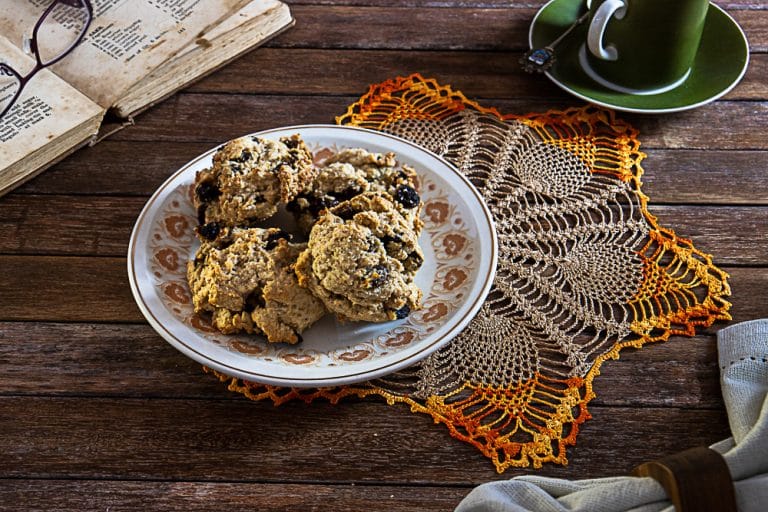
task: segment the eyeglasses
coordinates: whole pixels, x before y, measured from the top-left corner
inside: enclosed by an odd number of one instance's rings
[[[45,11],[38,20],[34,27],[31,39],[27,40],[29,50],[35,57],[36,63],[32,70],[24,75],[20,73],[10,65],[5,63],[0,63],[0,119],[4,116],[16,103],[26,85],[37,72],[63,59],[79,44],[85,35],[91,23],[93,16],[93,9],[89,0],[55,0]]]

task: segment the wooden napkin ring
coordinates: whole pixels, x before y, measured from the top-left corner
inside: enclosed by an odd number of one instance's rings
[[[650,476],[662,485],[674,505],[677,512],[737,512],[733,482],[726,462],[719,453],[706,447],[697,447],[654,461],[642,464],[633,469],[632,475],[642,477]]]

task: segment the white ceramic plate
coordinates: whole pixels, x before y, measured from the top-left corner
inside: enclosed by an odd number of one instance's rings
[[[361,147],[374,152],[394,152],[400,162],[413,166],[419,175],[425,225],[420,241],[426,260],[415,279],[424,293],[423,309],[402,320],[383,323],[338,323],[329,315],[303,333],[303,342],[297,345],[271,344],[256,335],[225,335],[216,331],[202,318],[194,314],[185,275],[187,263],[193,256],[198,244],[193,231],[197,218],[192,202],[192,186],[196,172],[210,165],[215,148],[191,161],[170,177],[149,200],[136,222],[129,245],[128,270],[131,287],[138,306],[154,329],[173,346],[196,361],[229,375],[266,384],[301,387],[334,386],[372,379],[413,364],[447,343],[465,327],[480,308],[493,280],[497,256],[497,242],[491,215],[477,190],[448,162],[412,143],[394,136],[363,129],[330,125],[305,125],[269,130],[251,135],[272,139],[299,133],[316,156],[347,147]]]

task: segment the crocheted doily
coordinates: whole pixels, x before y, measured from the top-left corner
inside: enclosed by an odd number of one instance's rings
[[[500,251],[494,286],[481,310],[467,328],[447,346],[411,368],[362,385],[315,390],[275,388],[217,374],[233,390],[255,400],[270,400],[277,404],[296,399],[308,402],[321,397],[335,402],[346,396],[383,396],[389,404],[403,403],[445,425],[453,436],[474,445],[493,461],[499,473],[509,467],[539,467],[546,462],[567,464],[566,447],[575,444],[580,425],[590,417],[586,404],[595,396],[591,385],[605,359],[618,359],[621,348],[665,340],[676,334],[692,336],[698,327],[729,318],[727,274],[713,265],[711,257],[657,222],[647,209],[648,198],[641,192],[642,159],[636,130],[607,111],[590,106],[523,116],[504,114],[468,100],[462,93],[415,74],[373,86],[336,121],[390,133],[416,142],[455,164],[481,192],[495,218]]]

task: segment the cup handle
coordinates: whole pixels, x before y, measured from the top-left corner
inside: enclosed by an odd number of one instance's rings
[[[614,16],[618,19],[622,19],[626,12],[626,4],[624,0],[607,0],[599,6],[594,15],[590,24],[587,37],[587,45],[591,53],[596,57],[605,60],[614,61],[618,59],[618,52],[614,45],[603,46],[603,38],[606,27],[611,18]]]

